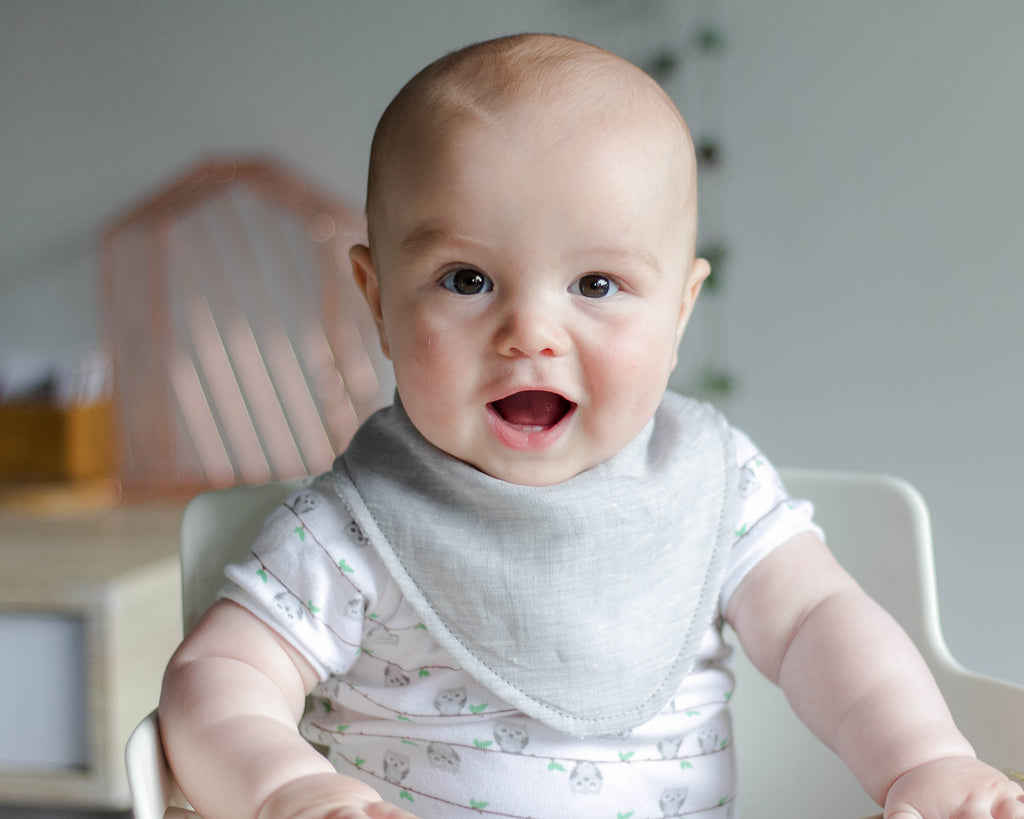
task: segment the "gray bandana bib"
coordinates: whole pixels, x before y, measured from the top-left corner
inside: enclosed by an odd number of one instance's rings
[[[621,732],[651,719],[672,698],[691,666],[707,627],[714,617],[734,521],[736,466],[731,432],[721,417],[706,405],[670,393],[640,436],[613,458],[563,483],[545,487],[525,487],[496,480],[433,447],[415,430],[400,404],[379,412],[365,423],[333,468],[339,495],[434,638],[480,683],[520,711],[562,732],[581,736]]]

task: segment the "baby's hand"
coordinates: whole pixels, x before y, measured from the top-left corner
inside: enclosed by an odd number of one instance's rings
[[[964,757],[954,757],[926,763],[903,774],[891,787],[887,795],[884,819],[1024,819],[1024,789],[993,768],[975,759]]]
[[[315,774],[292,782],[276,791],[265,803],[259,813],[258,819],[418,819],[413,814],[383,801],[373,789],[361,782],[339,774]]]

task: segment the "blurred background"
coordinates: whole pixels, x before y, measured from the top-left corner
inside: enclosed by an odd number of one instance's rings
[[[297,0],[291,3],[105,0],[2,0],[0,15],[0,396],[19,401],[60,372],[86,373],[85,394],[104,394],[109,320],[101,293],[101,237],[130,207],[210,155],[273,157],[341,202],[361,210],[370,137],[379,114],[404,81],[434,57],[474,40],[526,30],[571,34],[614,50],[655,72],[690,121],[701,148],[702,246],[715,261],[715,287],[705,294],[683,345],[675,386],[713,399],[779,465],[880,471],[906,477],[922,491],[933,515],[941,614],[953,655],[974,670],[1024,683],[1023,625],[1019,604],[1024,561],[1017,524],[1008,518],[1024,491],[1021,356],[1024,351],[1024,231],[1019,230],[1024,161],[1021,149],[1024,6],[1011,0],[830,3],[722,0]]]

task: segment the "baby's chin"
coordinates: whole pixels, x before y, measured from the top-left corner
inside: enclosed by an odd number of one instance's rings
[[[512,452],[508,454],[490,455],[465,462],[492,478],[511,484],[528,487],[542,487],[562,484],[591,469],[611,457],[615,453],[603,454],[589,452],[584,455],[567,454],[564,448],[557,452],[551,451],[540,454]]]
[[[471,464],[476,468],[491,477],[509,484],[528,487],[540,487],[553,486],[566,482],[597,464],[590,464],[576,469],[568,468],[563,464],[554,464],[550,465],[533,463],[531,464],[519,464],[504,466]]]

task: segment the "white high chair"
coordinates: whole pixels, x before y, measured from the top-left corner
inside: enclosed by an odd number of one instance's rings
[[[964,671],[951,657],[941,635],[936,598],[930,527],[926,508],[918,493],[904,481],[880,476],[834,472],[783,471],[782,476],[792,496],[813,500],[818,520],[836,557],[878,601],[890,611],[916,643],[934,673],[961,728],[984,760],[1019,778],[1024,770],[1024,688]],[[737,693],[732,703],[741,775],[739,815],[748,819],[789,819],[812,816],[822,819],[843,819],[877,813],[877,808],[838,759],[819,743],[794,716],[780,691],[764,679],[738,651],[736,659]],[[182,534],[183,618],[186,632],[217,596],[224,564],[244,558],[267,513],[301,484],[299,480],[204,493],[192,501],[185,513]],[[182,816],[184,802],[163,757],[156,711],[137,727],[126,748],[126,761],[136,819]]]

